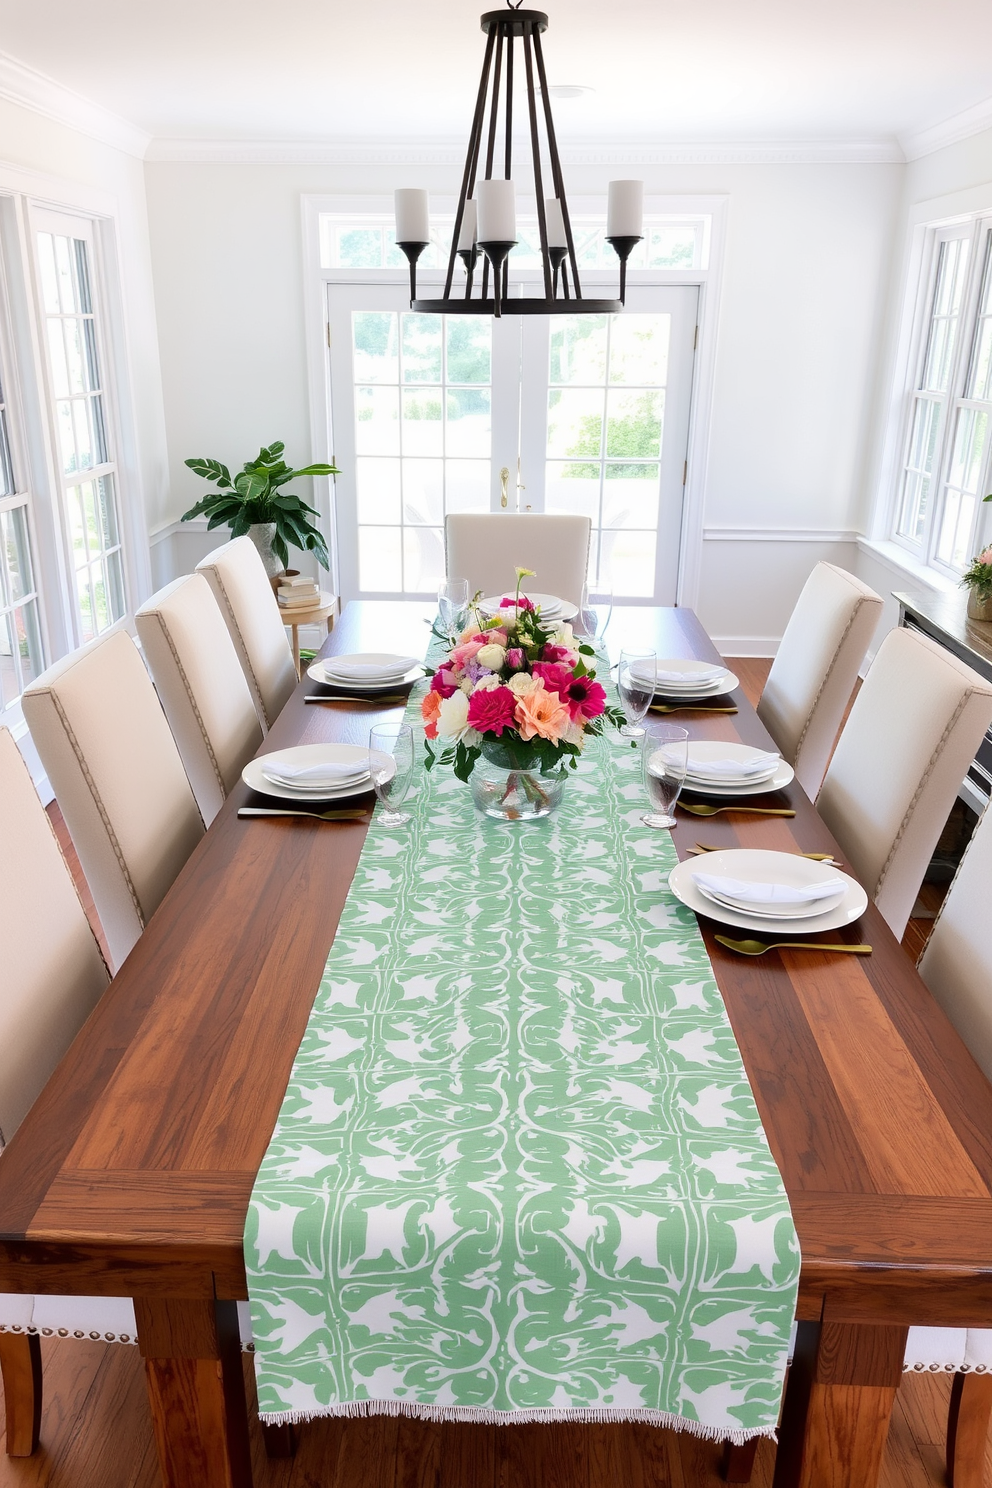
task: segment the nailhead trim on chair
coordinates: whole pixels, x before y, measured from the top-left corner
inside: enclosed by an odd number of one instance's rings
[[[129,891],[140,925],[144,928],[146,922],[143,910],[116,834],[111,823],[110,819],[57,693],[49,688],[48,693],[59,716],[66,734],[97,808],[118,862],[121,872]]]
[[[168,629],[160,615],[152,611],[151,614],[157,621],[171,653],[199,728],[219,786],[222,799],[226,799],[227,791],[217,758],[178,652]]]
[[[831,676],[850,631],[854,624],[861,609],[867,601],[867,597],[863,596],[858,602],[841,637],[808,711],[796,748],[794,764],[798,767],[803,745],[819,700]]]
[[[872,897],[877,899],[902,838],[920,797],[931,775],[944,746],[963,710],[973,695],[973,690],[968,690],[961,699],[929,759],[927,767],[908,806],[884,864],[880,872]]]
[[[247,669],[249,680],[255,695],[257,706],[260,710],[266,732],[270,729],[273,721],[269,719],[268,713],[258,680],[242,637],[242,646],[243,656],[239,655],[239,659]],[[226,609],[235,630],[240,634],[240,627],[224,583],[222,573],[214,566],[211,571],[215,578],[223,598]]]

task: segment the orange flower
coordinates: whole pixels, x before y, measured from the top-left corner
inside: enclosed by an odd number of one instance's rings
[[[522,739],[528,741],[537,735],[557,744],[570,723],[569,710],[556,693],[539,688],[518,699],[514,714]]]
[[[421,704],[421,712],[425,727],[425,735],[430,739],[437,738],[437,722],[443,697],[437,692],[432,690],[426,694]]]

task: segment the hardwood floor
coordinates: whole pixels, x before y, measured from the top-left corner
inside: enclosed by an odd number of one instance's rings
[[[721,1448],[684,1434],[630,1426],[544,1426],[501,1428],[433,1424],[384,1418],[316,1422],[302,1428],[298,1453],[291,1461],[269,1462],[252,1412],[253,1465],[256,1488],[526,1488],[718,1488]],[[45,1402],[40,1448],[32,1459],[0,1458],[0,1488],[159,1488],[160,1481],[146,1400],[142,1362],[135,1347],[43,1339]],[[930,1488],[944,1482],[943,1454],[950,1376],[905,1375],[893,1414],[880,1488]],[[769,662],[734,658],[733,667],[752,702],[760,695]],[[48,809],[98,933],[95,911],[57,806]],[[771,1488],[775,1447],[761,1444],[752,1481],[754,1488]],[[245,1378],[250,1400],[255,1400],[251,1359],[245,1358]],[[930,924],[920,920],[909,927],[921,944]],[[985,1482],[992,1485],[992,1448],[986,1447]]]

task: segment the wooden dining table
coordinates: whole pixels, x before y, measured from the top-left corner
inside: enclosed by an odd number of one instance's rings
[[[367,831],[367,823],[238,818],[238,808],[256,797],[237,785],[0,1160],[0,1290],[133,1296],[163,1481],[171,1488],[244,1488],[252,1481],[235,1303],[247,1296],[242,1236],[246,1209]],[[872,943],[870,958],[816,951],[776,951],[753,961],[727,951],[713,938],[720,925],[701,919],[708,950],[794,1215],[802,1252],[797,1353],[787,1389],[774,1482],[777,1488],[872,1488],[877,1479],[909,1324],[992,1326],[992,1089],[873,906],[861,919],[828,937]],[[681,858],[697,843],[826,852],[838,847],[796,783],[761,802],[795,807],[794,819],[735,813],[703,821],[681,812],[674,837]],[[304,704],[318,687],[305,676],[260,752],[307,741],[367,742],[370,724],[397,713],[374,704]],[[324,647],[329,653],[398,648],[423,654],[431,610],[417,603],[352,603]],[[668,657],[718,658],[691,610],[634,608],[615,611],[607,637],[614,653],[626,642]],[[769,745],[768,735],[740,692],[737,714],[680,713],[692,737]]]

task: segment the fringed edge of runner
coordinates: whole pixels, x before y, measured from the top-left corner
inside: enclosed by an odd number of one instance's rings
[[[384,1400],[360,1400],[330,1404],[320,1409],[271,1412],[258,1411],[259,1419],[266,1426],[295,1425],[327,1417],[405,1416],[437,1423],[460,1422],[493,1425],[509,1425],[546,1422],[601,1424],[612,1423],[640,1423],[685,1432],[707,1440],[729,1442],[740,1447],[752,1439],[767,1437],[775,1443],[777,1435],[773,1428],[748,1429],[712,1426],[675,1414],[653,1409],[593,1408],[540,1408],[503,1411],[487,1407],[444,1406],[410,1401]]]

